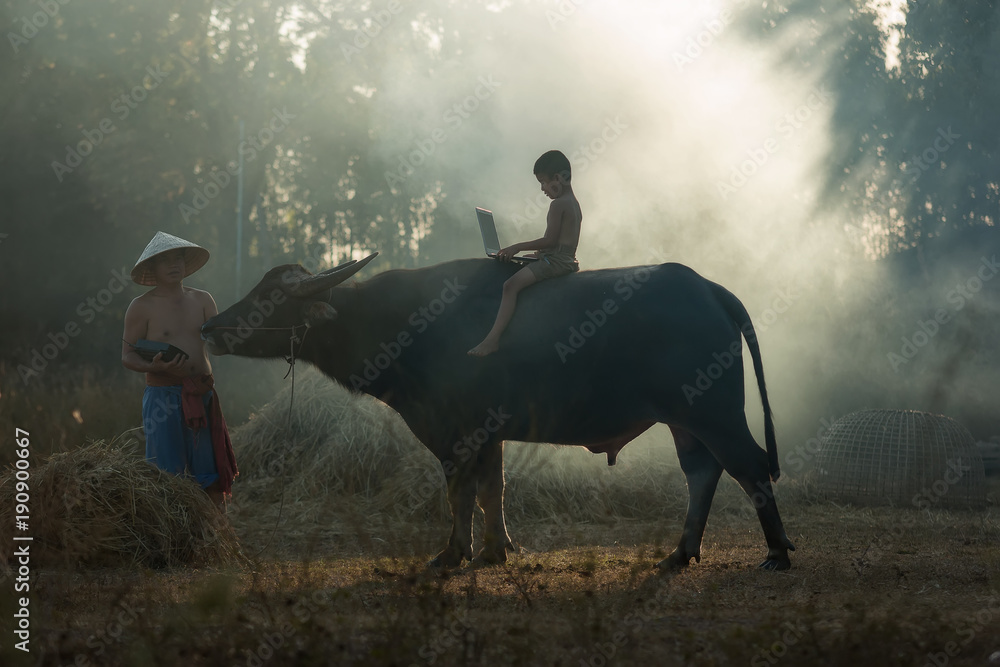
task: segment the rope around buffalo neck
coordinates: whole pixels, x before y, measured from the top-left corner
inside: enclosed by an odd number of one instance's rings
[[[290,344],[290,355],[285,359],[290,367],[284,378],[288,378],[291,374],[290,399],[286,419],[286,445],[282,451],[281,463],[279,467],[281,476],[279,510],[272,532],[264,546],[254,555],[254,560],[270,547],[281,520],[284,501],[285,480],[286,476],[285,463],[288,449],[291,445],[291,421],[294,397],[295,376],[294,372],[295,364],[295,344],[299,343],[300,353],[306,336],[310,328],[308,322],[302,325],[296,325],[292,327],[285,327],[281,329],[291,329]],[[297,337],[296,330],[297,326],[304,326],[305,330],[301,338]]]

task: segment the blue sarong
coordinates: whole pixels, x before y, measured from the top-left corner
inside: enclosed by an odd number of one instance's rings
[[[190,476],[204,489],[219,479],[210,429],[207,425],[195,432],[185,422],[181,403],[182,385],[169,386],[147,386],[144,393],[142,406],[143,422],[146,439],[146,459],[161,469],[172,474]],[[203,397],[207,415],[212,394],[210,390]]]

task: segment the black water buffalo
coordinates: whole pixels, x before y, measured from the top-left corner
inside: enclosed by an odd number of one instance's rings
[[[422,269],[386,271],[366,281],[338,287],[375,256],[313,275],[298,265],[279,266],[269,271],[247,297],[205,323],[202,332],[211,352],[261,358],[296,357],[309,361],[342,385],[370,394],[397,410],[412,431],[441,461],[447,480],[454,527],[447,546],[431,563],[450,567],[472,558],[472,514],[477,499],[485,514],[484,545],[475,562],[504,562],[512,545],[504,523],[502,446],[505,439],[583,446],[608,456],[609,466],[627,443],[659,421],[670,427],[689,490],[688,512],[678,547],[658,567],[683,566],[700,557],[701,541],[715,490],[723,469],[736,479],[755,504],[768,546],[764,569],[788,569],[793,546],[784,532],[770,484],[778,476],[777,453],[759,348],[747,311],[733,293],[678,264],[586,271],[540,283],[523,292],[498,352],[481,359],[465,354],[489,330],[498,308],[502,284],[519,267],[487,259],[457,260]],[[741,332],[746,338],[764,408],[767,452],[756,444],[745,419]]]

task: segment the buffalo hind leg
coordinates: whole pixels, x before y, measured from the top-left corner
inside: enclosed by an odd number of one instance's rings
[[[478,484],[478,502],[485,515],[484,546],[473,560],[474,566],[504,563],[507,559],[507,550],[516,550],[506,530],[503,503],[504,482],[503,459],[503,441],[495,444],[491,443],[484,446],[480,453],[477,472]]]
[[[671,427],[672,433],[681,467],[685,475],[689,494],[689,501],[683,531],[677,548],[665,559],[656,564],[658,568],[677,568],[686,567],[692,558],[699,562],[701,544],[712,502],[723,467],[707,448],[695,437],[682,429]]]
[[[757,445],[744,419],[738,428],[730,429],[723,433],[701,433],[701,439],[748,496],[757,512],[768,547],[767,555],[760,567],[769,570],[787,570],[792,566],[787,552],[796,550],[785,532],[774,498],[766,453]],[[727,423],[734,423],[735,419]]]
[[[766,558],[758,567],[768,570],[790,570],[791,564],[788,552],[795,550],[795,546],[786,535],[778,511],[769,477],[760,482],[755,483],[752,492],[747,490],[746,486],[741,484],[750,497],[758,514],[768,545],[768,552]]]
[[[461,468],[448,478],[448,497],[453,519],[452,533],[446,548],[430,561],[429,567],[458,567],[464,559],[472,560],[472,518],[476,493],[476,480],[471,466]]]

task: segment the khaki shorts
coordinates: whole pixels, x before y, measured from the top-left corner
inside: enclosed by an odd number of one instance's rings
[[[580,270],[574,251],[559,245],[556,250],[550,252],[542,251],[538,260],[529,264],[530,269],[535,278],[539,281],[569,274]]]

